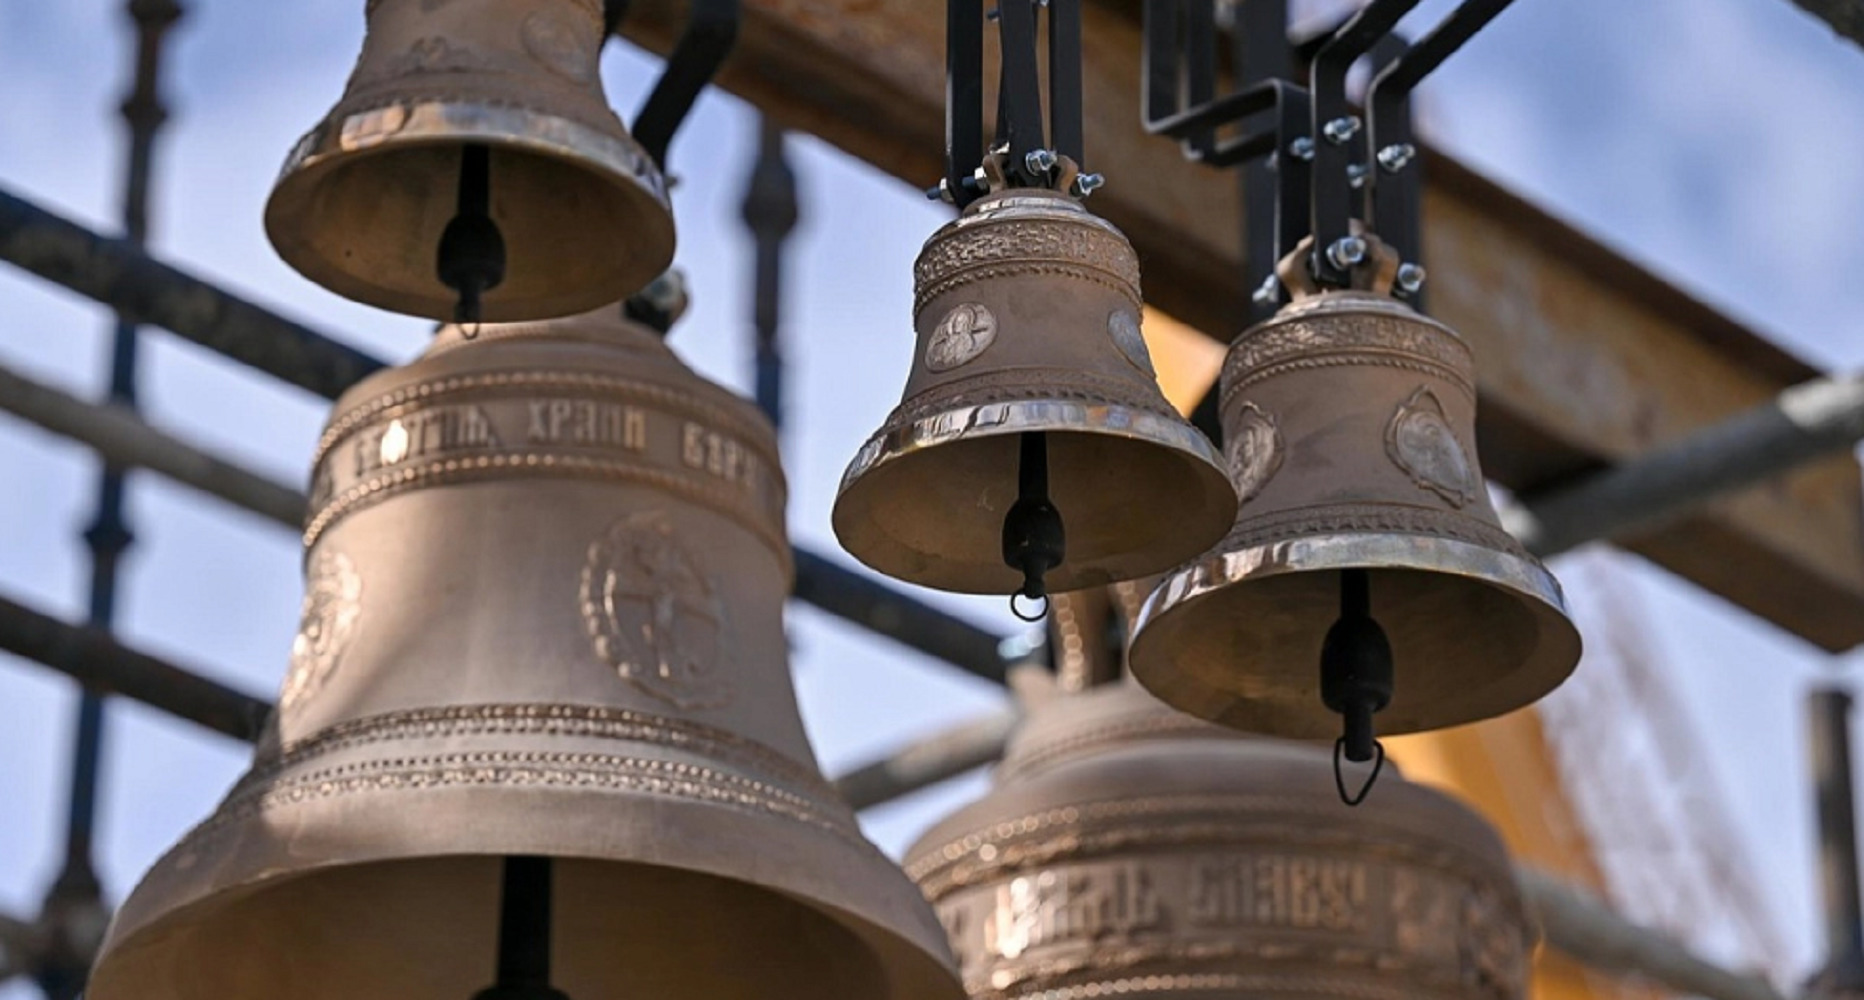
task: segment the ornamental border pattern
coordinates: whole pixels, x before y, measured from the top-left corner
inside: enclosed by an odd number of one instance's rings
[[[1389,503],[1381,504],[1361,503],[1298,507],[1277,512],[1241,517],[1214,550],[1217,559],[1241,551],[1326,534],[1366,532],[1411,534],[1426,537],[1447,537],[1539,563],[1512,535],[1470,513]],[[1193,566],[1212,561],[1200,558]]]
[[[971,223],[961,221],[954,227],[937,233],[924,245],[913,266],[916,286],[936,284],[974,266],[1001,263],[1067,263],[1091,268],[1127,285],[1136,297],[1141,279],[1136,252],[1125,237],[1097,220],[1070,219],[1015,218]]]
[[[1315,357],[1293,358],[1250,369],[1245,373],[1221,382],[1220,403],[1227,408],[1242,390],[1276,376],[1296,372],[1341,367],[1375,366],[1401,370],[1445,380],[1472,400],[1476,399],[1477,391],[1475,385],[1464,372],[1432,362],[1393,353],[1372,351],[1354,351]]]
[[[1087,372],[1062,369],[1021,369],[982,372],[934,385],[902,401],[887,417],[886,428],[909,423],[958,407],[1006,403],[1060,400],[1126,407],[1182,422],[1182,418],[1159,393],[1134,392],[1125,381]]]
[[[939,296],[979,282],[1030,275],[1055,275],[1089,282],[1119,293],[1125,300],[1136,308],[1144,308],[1137,283],[1128,284],[1123,277],[1096,266],[1055,260],[1029,260],[976,265],[945,275],[934,281],[919,283],[915,285],[914,313],[916,317],[931,301]]]
[[[1169,846],[1203,842],[1234,844],[1260,839],[1293,824],[1291,843],[1349,843],[1365,855],[1451,870],[1450,858],[1466,862],[1454,871],[1491,870],[1499,882],[1513,876],[1473,849],[1443,841],[1441,831],[1387,818],[1366,821],[1386,839],[1373,839],[1373,835],[1328,834],[1300,821],[1334,815],[1329,803],[1250,794],[1160,796],[1053,808],[994,824],[906,858],[903,868],[935,903],[954,890],[1027,866],[1060,857],[1087,856],[1119,848]],[[1169,817],[1176,813],[1188,818],[1170,827],[1153,826],[1083,835],[1079,828],[1088,824]],[[1199,820],[1198,814],[1241,815],[1258,820],[1240,837],[1236,823]],[[961,874],[952,871],[974,856],[982,864]],[[1046,841],[1033,842],[1034,835],[1058,828],[1064,831]]]
[[[646,405],[662,404],[670,414],[691,416],[733,435],[754,449],[773,468],[780,468],[779,457],[771,442],[768,428],[728,408],[665,385],[633,379],[597,374],[547,370],[541,371],[492,372],[452,376],[404,386],[375,397],[335,417],[323,431],[314,450],[312,467],[319,467],[330,453],[349,436],[379,417],[398,418],[416,410],[419,404],[440,402],[462,395],[468,401],[514,397],[512,390],[549,389],[594,392],[600,397]]]
[[[1274,320],[1245,334],[1232,345],[1221,370],[1224,384],[1247,384],[1255,379],[1254,371],[1290,361],[1343,353],[1361,359],[1360,363],[1379,363],[1389,355],[1405,356],[1417,363],[1443,367],[1455,373],[1458,383],[1468,383],[1474,363],[1473,351],[1450,330],[1421,318],[1411,319],[1379,314],[1343,313]]]
[[[304,548],[309,549],[341,518],[373,506],[396,495],[447,484],[504,479],[506,471],[521,467],[538,474],[576,479],[646,483],[703,504],[727,516],[737,517],[776,554],[786,574],[793,571],[792,556],[779,515],[775,527],[770,523],[774,514],[759,507],[743,491],[703,481],[699,478],[629,462],[580,456],[516,452],[472,458],[437,459],[366,479],[324,503],[308,521],[303,537]]]
[[[1288,994],[1312,994],[1325,1000],[1415,1000],[1414,994],[1401,990],[1388,990],[1358,982],[1320,980],[1310,976],[1282,976],[1230,973],[1189,973],[1191,974],[1137,976],[1111,981],[1102,981],[1013,992],[992,988],[970,993],[976,1000],[1095,1000],[1110,996],[1142,996],[1158,994],[1219,992],[1224,996],[1254,995],[1261,990],[1277,996]]]
[[[1045,993],[1009,992],[1034,986],[1039,990],[1056,980],[1083,976],[1127,973],[1140,966],[1154,963],[1177,966],[1198,962],[1288,962],[1323,966],[1331,971],[1372,972],[1410,980],[1411,991],[1387,992],[1377,989],[1347,990],[1342,982],[1322,983],[1324,997],[1359,996],[1411,1000],[1418,995],[1417,986],[1422,985],[1431,993],[1448,988],[1451,995],[1486,996],[1485,991],[1466,991],[1459,975],[1446,975],[1443,967],[1409,960],[1392,952],[1376,948],[1270,942],[1247,944],[1211,941],[1188,946],[1129,946],[1116,953],[1097,947],[1083,960],[1051,960],[1029,963],[1029,967],[1014,974],[1016,979],[1002,988],[980,978],[965,983],[971,996],[1041,996]]]
[[[239,784],[265,779],[308,760],[357,747],[396,739],[545,734],[642,742],[716,757],[758,769],[795,784],[828,792],[831,786],[816,771],[759,742],[724,730],[677,718],[633,710],[570,704],[480,704],[413,709],[341,721],[282,747],[277,756],[252,770]]]

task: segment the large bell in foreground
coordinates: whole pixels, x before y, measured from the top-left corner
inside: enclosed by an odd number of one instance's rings
[[[1234,515],[1234,497],[1211,442],[1176,413],[1160,392],[1141,330],[1138,256],[1122,234],[1064,194],[1046,189],[1011,188],[980,198],[927,241],[915,265],[916,349],[902,402],[860,450],[844,474],[833,513],[833,527],[843,546],[860,561],[889,576],[947,591],[1010,594],[1026,577],[1006,563],[1005,518],[1019,498],[1019,471],[1029,464],[1029,442],[1040,440],[1046,449],[1046,492],[1065,527],[1065,557],[1047,572],[1048,590],[1067,591],[1141,576],[1188,560],[1220,537]]]
[[[1524,1000],[1529,929],[1500,838],[1478,816],[1441,793],[1391,779],[1359,810],[1333,802],[1327,754],[1299,744],[1247,738],[1170,710],[1132,684],[1117,684],[1035,705],[1017,734],[989,794],[938,825],[907,852],[906,867],[936,907],[947,928],[972,1000],[1150,997],[1200,1000]]]
[[[795,708],[781,615],[792,572],[783,519],[785,489],[772,428],[752,406],[692,374],[648,331],[613,308],[552,324],[487,326],[470,342],[449,328],[420,361],[369,378],[341,398],[318,449],[307,537],[307,599],[271,736],[215,814],[160,860],[119,911],[88,991],[95,1000],[461,1000],[527,997],[678,1000],[951,1000],[961,995],[938,924],[912,884],[868,841],[818,770]]]
[[[604,33],[601,0],[370,0],[362,54],[339,103],[292,149],[265,211],[266,230],[280,257],[306,277],[345,297],[399,313],[455,320],[462,279],[478,281],[479,318],[489,321],[538,319],[581,312],[630,295],[664,270],[674,253],[674,230],[663,175],[609,107],[598,72]],[[441,245],[450,234],[459,274],[442,275]]]
[[[1463,724],[1526,706],[1562,683],[1577,663],[1581,646],[1555,578],[1501,527],[1487,495],[1473,442],[1475,391],[1471,351],[1457,334],[1386,295],[1370,291],[1330,291],[1304,296],[1241,336],[1230,349],[1220,379],[1225,451],[1241,502],[1231,533],[1210,552],[1166,576],[1144,607],[1130,653],[1133,674],[1151,691],[1180,710],[1242,730],[1298,738],[1335,737],[1346,714],[1349,758],[1364,759],[1370,731],[1356,711],[1376,709],[1379,731],[1397,733]],[[1337,639],[1361,639],[1381,628],[1388,643],[1383,676],[1342,693],[1338,675],[1323,679],[1322,661],[1351,673],[1360,660]]]

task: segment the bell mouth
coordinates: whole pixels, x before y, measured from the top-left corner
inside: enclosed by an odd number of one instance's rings
[[[864,564],[888,576],[949,592],[1008,595],[1022,584],[1022,575],[1002,561],[1002,521],[1016,499],[1020,433],[1048,433],[1050,495],[1062,514],[1066,535],[1066,557],[1046,578],[1050,591],[1062,592],[1147,576],[1185,562],[1221,538],[1235,518],[1235,492],[1213,446],[1201,432],[1177,417],[1124,405],[1066,399],[1034,399],[950,408],[922,418],[890,423],[862,447],[843,476],[831,522],[841,545]]]
[[[694,996],[726,1000],[824,996],[903,1000],[962,1000],[945,937],[915,886],[860,834],[854,817],[810,764],[744,736],[688,720],[602,706],[509,704],[398,712],[352,721],[258,758],[215,813],[157,861],[116,913],[86,993],[97,1000],[207,1000],[224,997],[312,1000],[333,996],[406,1000],[467,1000],[493,981],[502,858],[539,855],[554,861],[552,983],[573,999]]]
[[[629,296],[664,271],[673,258],[675,235],[664,179],[651,159],[617,124],[613,132],[539,111],[475,101],[430,100],[396,103],[324,121],[302,138],[289,156],[264,212],[267,235],[282,259],[309,279],[344,297],[403,314],[451,320],[458,295],[437,276],[436,257],[442,233],[455,212],[460,146],[481,143],[490,149],[491,213],[507,245],[505,280],[484,294],[481,319],[487,323],[543,319],[583,312]]]
[[[1214,553],[1167,576],[1145,603],[1129,653],[1133,675],[1146,688],[1181,711],[1242,731],[1300,739],[1333,739],[1341,733],[1341,718],[1323,705],[1320,692],[1320,650],[1327,630],[1339,614],[1340,569],[1370,570],[1371,610],[1391,640],[1396,680],[1392,703],[1375,716],[1378,733],[1392,735],[1466,724],[1524,707],[1558,687],[1577,666],[1581,636],[1568,617],[1558,582],[1536,559],[1452,539],[1395,533],[1336,533]]]

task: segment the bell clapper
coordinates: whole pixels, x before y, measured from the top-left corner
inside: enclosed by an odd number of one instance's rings
[[[1362,568],[1341,571],[1341,615],[1326,634],[1321,655],[1321,695],[1327,707],[1343,716],[1344,730],[1334,749],[1335,776],[1343,802],[1353,807],[1363,801],[1382,769],[1385,753],[1375,734],[1374,714],[1389,705],[1393,693],[1394,671],[1390,643],[1382,627],[1370,615],[1370,574]],[[1373,769],[1357,795],[1348,794],[1342,770],[1342,758],[1358,763],[1374,761]]]
[[[498,940],[497,977],[494,985],[478,992],[472,1000],[569,1000],[566,994],[550,986],[550,970],[553,862],[548,856],[514,855],[504,858]]]
[[[1048,599],[1044,575],[1063,562],[1065,550],[1065,534],[1061,515],[1049,498],[1047,444],[1044,432],[1025,432],[1020,435],[1019,497],[1006,516],[1003,528],[1003,556],[1006,564],[1024,574],[1023,584],[1010,598],[1012,612],[1025,621],[1040,621],[1048,612]],[[1017,598],[1041,602],[1039,611],[1024,613]]]
[[[473,324],[467,336],[475,334],[480,320],[482,294],[500,285],[505,275],[506,253],[503,236],[489,213],[490,151],[484,144],[470,144],[462,147],[456,214],[448,223],[441,237],[437,257],[437,273],[439,280],[458,295],[454,320],[461,324]]]

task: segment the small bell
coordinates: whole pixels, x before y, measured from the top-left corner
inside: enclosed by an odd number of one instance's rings
[[[612,307],[565,321],[488,326],[472,341],[450,326],[419,361],[369,377],[341,398],[319,444],[308,525],[303,621],[268,739],[218,810],[155,865],[118,913],[89,987],[93,1000],[607,1000],[955,999],[960,993],[939,926],[912,884],[862,836],[852,814],[818,772],[791,690],[781,618],[792,567],[784,530],[785,488],[772,427],[753,406],[690,372],[652,332]]]
[[[981,197],[928,240],[915,265],[917,349],[902,402],[860,450],[844,474],[832,517],[841,544],[860,561],[889,576],[946,591],[1023,594],[1031,598],[1143,576],[1188,560],[1220,537],[1234,513],[1234,495],[1210,441],[1177,414],[1161,394],[1141,331],[1138,257],[1123,235],[1060,191],[1021,186]]]
[[[1232,530],[1214,550],[1163,578],[1143,610],[1130,653],[1133,674],[1153,693],[1183,711],[1241,730],[1297,738],[1335,738],[1349,760],[1370,760],[1377,749],[1373,730],[1400,733],[1469,723],[1526,706],[1558,686],[1576,666],[1581,647],[1555,578],[1502,528],[1488,498],[1474,447],[1475,386],[1471,351],[1456,333],[1376,289],[1309,292],[1233,342],[1220,379],[1225,451],[1241,502]]]
[[[971,1000],[1087,1000],[1099,997],[1241,998],[1350,997],[1371,1000],[1525,1000],[1530,932],[1505,849],[1491,826],[1451,798],[1400,779],[1387,781],[1364,808],[1348,812],[1330,799],[1327,754],[1300,744],[1245,737],[1170,710],[1133,684],[1121,682],[1031,705],[987,796],[940,823],[907,851],[906,868],[934,905],[948,933]]]
[[[370,0],[363,52],[340,102],[292,150],[266,208],[266,231],[281,257],[306,277],[345,297],[400,313],[464,322],[538,319],[581,312],[632,294],[665,269],[674,252],[674,228],[662,173],[610,108],[600,81],[599,58],[605,35],[602,0]]]

